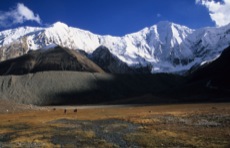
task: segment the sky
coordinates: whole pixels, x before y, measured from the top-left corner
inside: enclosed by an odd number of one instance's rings
[[[146,27],[149,27],[161,21],[168,21],[187,26],[194,29],[205,27],[223,26],[230,23],[230,0],[0,0],[0,31],[21,26],[27,26],[46,27],[58,21],[62,22],[70,26],[90,31],[97,34],[105,35],[110,34],[108,35],[122,36],[126,34],[136,32]]]

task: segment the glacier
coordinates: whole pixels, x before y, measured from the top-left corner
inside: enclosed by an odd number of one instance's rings
[[[111,53],[121,61],[125,63],[130,67],[151,67],[151,73],[183,73],[195,66],[210,62],[219,57],[223,50],[230,45],[230,24],[222,27],[209,27],[197,29],[191,29],[185,26],[177,24],[171,22],[163,21],[134,33],[128,34],[121,37],[108,35],[100,35],[84,30],[77,28],[71,27],[61,22],[57,22],[48,27],[21,27],[0,32],[0,59],[6,60],[21,55],[26,54],[29,50],[46,49],[46,50],[56,45],[68,48],[74,50],[82,50],[88,54],[91,55],[98,47],[103,46],[107,47]],[[17,49],[11,50],[11,45],[15,43],[24,44],[24,50],[19,50],[17,55],[12,54]]]

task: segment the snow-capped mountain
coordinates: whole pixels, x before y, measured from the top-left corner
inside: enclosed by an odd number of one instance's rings
[[[213,60],[217,58],[226,47],[230,46],[230,25],[217,28],[204,28],[196,30],[183,26],[169,22],[160,22],[157,24],[137,32],[120,37],[116,37],[108,35],[97,35],[87,31],[76,28],[70,27],[63,23],[58,22],[46,28],[22,27],[10,30],[0,32],[0,60],[5,60],[13,57],[22,55],[26,53],[30,50],[43,49],[49,45],[55,44],[75,50],[81,49],[91,56],[94,55],[100,56],[100,54],[93,54],[96,49],[102,46],[108,48],[109,52],[123,63],[127,64],[130,67],[138,68],[147,67],[153,73],[163,72],[172,73],[177,73],[186,71],[196,65],[200,65]]]

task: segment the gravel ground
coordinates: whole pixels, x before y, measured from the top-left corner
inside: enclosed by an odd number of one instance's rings
[[[77,130],[77,129],[85,131],[93,131],[95,134],[95,139],[92,139],[92,141],[103,140],[114,145],[114,146],[123,147],[139,147],[134,143],[130,143],[125,140],[124,137],[127,133],[131,133],[136,132],[139,126],[139,125],[115,119],[102,120],[92,121],[82,121],[65,119],[61,119],[56,121],[52,121],[51,123],[60,124],[67,124],[68,126],[69,127],[65,130]],[[53,136],[52,142],[55,144],[59,144],[63,145],[67,143],[77,144],[80,138],[81,137],[71,136],[62,136],[58,135],[54,137]],[[62,140],[65,139],[67,140]],[[65,141],[64,143],[62,142]]]
[[[205,127],[228,127],[230,124],[230,117],[229,115],[213,114],[210,113],[210,114],[203,115],[195,114],[183,117],[181,117],[170,115],[156,115],[152,116],[152,118],[157,119],[159,119],[162,123],[167,124],[180,124],[180,126],[188,126]]]

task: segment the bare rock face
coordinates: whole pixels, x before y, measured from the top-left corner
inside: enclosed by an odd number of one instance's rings
[[[16,58],[1,62],[0,65],[1,69],[0,70],[0,75],[8,75],[13,74],[18,75],[30,73],[33,73],[41,71],[50,71],[54,70],[54,71],[58,70],[65,71],[77,71],[94,72],[98,72],[103,73],[104,71],[98,66],[93,62],[85,56],[78,52],[64,48],[58,46],[52,49],[44,50],[46,49],[34,51],[30,51],[26,54],[17,58]]]
[[[25,54],[29,51],[29,49],[27,45],[26,40],[28,38],[24,37],[23,38],[19,40],[6,45],[0,47],[0,61],[2,61],[14,58],[21,56]]]

